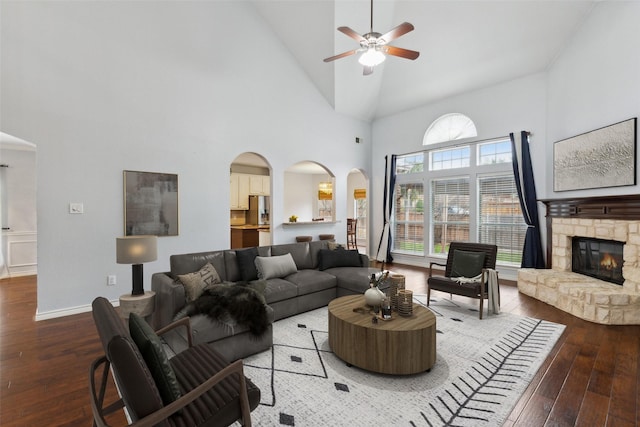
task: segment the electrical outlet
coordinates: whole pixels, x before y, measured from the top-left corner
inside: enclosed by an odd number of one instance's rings
[[[114,275],[108,275],[107,278],[107,286],[115,286],[116,284],[116,276]]]

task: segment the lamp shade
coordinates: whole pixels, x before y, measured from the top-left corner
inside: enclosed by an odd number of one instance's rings
[[[147,262],[155,261],[157,258],[157,236],[126,236],[116,238],[117,254],[117,264],[141,264]]]

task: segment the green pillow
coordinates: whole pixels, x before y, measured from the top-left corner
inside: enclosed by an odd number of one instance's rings
[[[452,278],[461,277],[472,278],[481,274],[486,254],[483,252],[476,252],[459,250],[455,249],[453,255],[451,274]]]
[[[130,334],[143,357],[152,375],[164,404],[167,405],[181,397],[182,393],[178,382],[174,372],[164,351],[162,342],[145,320],[135,313],[131,313],[129,317],[129,324]]]

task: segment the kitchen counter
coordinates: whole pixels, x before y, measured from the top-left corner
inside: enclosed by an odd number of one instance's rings
[[[267,225],[254,225],[246,224],[244,225],[230,225],[231,229],[242,230],[264,230],[269,231],[271,226]]]
[[[283,226],[298,226],[315,225],[319,225],[336,224],[342,222],[340,221],[298,221],[296,222],[285,222],[284,221]]]

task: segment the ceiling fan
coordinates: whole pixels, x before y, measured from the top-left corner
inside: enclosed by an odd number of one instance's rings
[[[330,57],[324,59],[324,62],[330,62],[342,58],[353,55],[359,52],[365,52],[359,57],[359,62],[364,66],[363,75],[371,75],[375,66],[383,62],[386,58],[386,54],[408,59],[413,60],[419,57],[419,52],[388,45],[388,43],[401,36],[413,30],[414,26],[407,22],[402,23],[384,34],[373,31],[373,0],[371,0],[371,9],[370,32],[363,35],[359,34],[350,28],[345,26],[340,26],[337,30],[354,39],[360,43],[360,48],[352,50]]]

